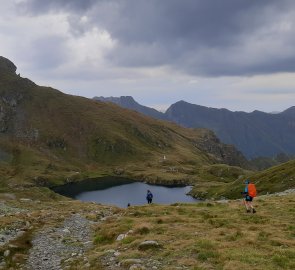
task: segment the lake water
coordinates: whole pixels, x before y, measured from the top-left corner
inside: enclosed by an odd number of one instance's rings
[[[72,183],[53,188],[54,191],[62,195],[83,201],[91,202],[95,202],[108,205],[115,205],[121,207],[127,207],[128,202],[132,205],[143,205],[147,203],[146,198],[146,193],[149,189],[153,194],[153,203],[162,204],[170,204],[180,202],[194,202],[199,201],[186,194],[191,190],[191,186],[179,187],[174,187],[151,185],[122,178],[104,177],[105,178],[94,179],[90,179],[75,183]]]

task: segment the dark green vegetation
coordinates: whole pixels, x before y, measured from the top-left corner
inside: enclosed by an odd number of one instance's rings
[[[108,175],[118,175],[156,183],[185,183],[194,182],[199,179],[198,174],[202,167],[222,163],[247,168],[249,164],[242,154],[232,146],[222,144],[211,131],[200,129],[187,129],[172,123],[156,120],[142,115],[136,112],[124,109],[112,104],[103,103],[76,96],[70,96],[49,87],[41,87],[29,80],[16,75],[16,67],[8,59],[0,58],[0,131],[1,187],[9,186],[12,188],[18,186],[45,186],[56,185],[89,177]]]
[[[234,145],[248,158],[255,158],[263,156],[272,157],[280,153],[284,153],[293,156],[295,153],[295,148],[293,134],[295,134],[295,107],[292,107],[279,114],[273,114],[256,111],[251,113],[239,112],[233,112],[226,109],[216,109],[192,104],[182,101],[176,103],[170,106],[166,112],[162,113],[150,108],[140,105],[131,97],[121,97],[119,98],[98,98],[98,99],[115,103],[123,107],[138,111],[146,115],[160,119],[165,119],[176,123],[186,127],[195,128],[207,128],[214,131],[218,137],[222,142]],[[252,162],[256,164],[258,169],[263,169],[267,166],[277,165],[274,159],[272,162],[270,159],[262,161]]]

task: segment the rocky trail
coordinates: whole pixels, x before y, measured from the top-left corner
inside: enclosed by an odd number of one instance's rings
[[[107,223],[109,218],[117,219],[121,217],[122,212],[114,213],[112,207],[106,207],[94,204],[90,204],[90,209],[75,209],[68,203],[59,203],[64,207],[69,207],[62,210],[56,209],[53,210],[51,206],[42,207],[35,209],[40,202],[27,200],[21,202],[22,207],[10,206],[2,201],[0,204],[0,218],[7,222],[7,227],[0,226],[0,269],[39,270],[96,269],[120,270],[121,269],[154,269],[162,269],[161,262],[144,257],[131,259],[120,259],[122,250],[107,249],[103,254],[98,254],[97,261],[100,268],[98,268],[92,264],[88,257],[94,247],[93,242],[95,235],[95,227],[100,224]],[[144,241],[139,248],[146,249],[152,248],[159,245],[156,241]],[[23,240],[23,236],[28,237],[29,243],[21,256],[18,252]],[[125,234],[118,235],[116,241],[119,242],[133,232],[130,231]],[[21,261],[17,260],[22,257]]]
[[[74,267],[76,262],[82,263],[82,268],[89,269],[90,264],[85,254],[93,245],[94,233],[94,229],[96,225],[107,220],[107,217],[113,216],[112,208],[89,204],[82,205],[78,202],[60,202],[47,204],[42,202],[43,206],[37,201],[28,199],[24,201],[20,200],[9,205],[10,202],[0,202],[0,269],[44,270],[76,269]]]
[[[92,232],[90,228],[90,222],[79,214],[73,214],[70,218],[66,219],[61,227],[55,228],[49,228],[42,231],[33,238],[32,244],[33,246],[29,253],[29,257],[25,269],[32,270],[43,270],[50,269],[54,270],[65,269],[69,269],[71,266],[62,267],[63,264],[69,264],[77,259],[85,261],[85,268],[90,264],[84,255],[85,251],[92,247]]]

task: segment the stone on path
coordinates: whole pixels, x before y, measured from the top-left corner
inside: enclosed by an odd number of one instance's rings
[[[130,266],[129,270],[145,270],[146,269],[143,265],[137,264]]]
[[[146,241],[145,241],[139,244],[139,245],[138,249],[140,250],[144,250],[156,248],[160,248],[162,246],[156,241],[148,240]]]
[[[5,250],[4,255],[3,253],[4,257],[8,257],[10,254],[10,250]]]
[[[142,262],[142,260],[140,259],[125,259],[121,261],[120,264],[121,265],[126,267],[127,266],[133,265],[136,264],[141,264]]]
[[[117,238],[116,240],[118,241],[122,241],[123,239],[127,237],[127,234],[120,234]]]

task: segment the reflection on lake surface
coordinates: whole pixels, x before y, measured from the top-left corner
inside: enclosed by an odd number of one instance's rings
[[[162,204],[170,204],[178,202],[196,202],[197,200],[190,196],[186,195],[190,190],[191,186],[179,187],[174,187],[150,185],[145,183],[137,182],[128,179],[111,177],[103,177],[105,178],[94,179],[90,179],[75,183],[72,183],[54,188],[53,190],[58,193],[78,200],[95,202],[103,204],[114,205],[121,207],[126,207],[129,202],[131,205],[141,205],[146,204],[146,193],[148,189],[154,194],[153,203]]]

